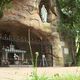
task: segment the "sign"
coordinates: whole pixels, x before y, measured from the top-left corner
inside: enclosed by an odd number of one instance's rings
[[[64,48],[64,54],[69,54],[69,52],[68,48]]]

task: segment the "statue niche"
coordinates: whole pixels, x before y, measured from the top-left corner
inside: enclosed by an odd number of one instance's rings
[[[39,4],[39,14],[42,21],[42,22],[46,22],[50,23],[55,20],[58,15],[57,14],[56,5],[55,0],[41,0]]]
[[[45,5],[43,5],[41,9],[41,18],[43,22],[47,22],[47,18],[48,14],[47,16],[47,11],[45,7]]]

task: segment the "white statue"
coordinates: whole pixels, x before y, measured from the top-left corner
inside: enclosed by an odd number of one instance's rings
[[[14,55],[14,59],[17,60],[19,60],[19,56],[15,53]]]
[[[47,11],[44,5],[43,5],[41,9],[41,17],[43,22],[47,22]]]

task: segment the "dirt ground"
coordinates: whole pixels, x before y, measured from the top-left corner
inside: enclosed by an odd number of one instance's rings
[[[31,75],[33,70],[33,68],[17,67],[1,67],[0,70],[0,80],[27,80],[27,76]],[[80,67],[48,67],[44,68],[37,68],[37,71],[39,75],[45,74],[49,76],[49,75],[58,74],[56,73],[63,74],[69,73],[68,74],[70,73],[75,74],[79,74],[80,72]]]

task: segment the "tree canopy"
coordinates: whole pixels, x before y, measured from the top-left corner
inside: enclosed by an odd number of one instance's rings
[[[75,37],[77,35],[77,31],[80,31],[79,25],[80,25],[80,0],[58,0],[60,4],[60,10],[61,10],[61,21],[62,21],[63,26],[61,26],[61,29],[64,29],[64,30],[62,30],[62,32],[67,30],[68,32],[67,34],[70,34],[68,35],[69,38],[69,35],[70,35],[70,37]],[[71,34],[71,35],[70,35]]]

